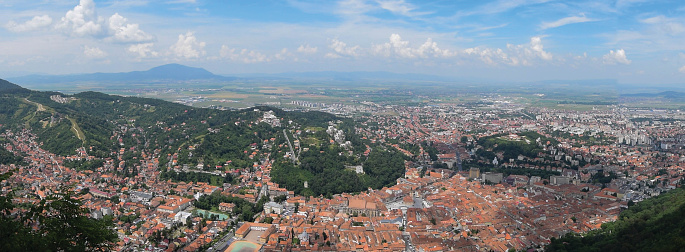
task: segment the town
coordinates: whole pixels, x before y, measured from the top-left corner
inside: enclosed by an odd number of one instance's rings
[[[27,165],[1,165],[0,173],[16,171],[3,185],[2,193],[13,190],[19,202],[33,203],[70,184],[94,219],[112,218],[119,237],[116,249],[122,251],[236,251],[243,249],[266,251],[467,251],[540,249],[552,239],[570,232],[582,233],[600,228],[601,224],[615,220],[620,212],[638,202],[682,186],[685,174],[683,152],[685,137],[681,121],[685,119],[685,114],[676,110],[647,110],[614,105],[587,111],[526,107],[500,96],[483,98],[481,103],[408,106],[381,104],[365,101],[353,106],[335,106],[335,113],[356,118],[355,133],[363,139],[400,152],[409,158],[404,163],[404,173],[393,186],[331,195],[301,195],[271,180],[275,162],[299,162],[298,157],[309,150],[304,134],[320,131],[330,136],[330,145],[348,149],[346,154],[362,158],[369,156],[370,147],[355,149],[334,121],[327,129],[306,128],[281,120],[270,111],[254,111],[263,115],[253,121],[238,121],[234,124],[267,125],[286,137],[260,139],[241,150],[256,162],[240,164],[226,163],[208,170],[201,164],[183,163],[188,155],[192,156],[196,145],[164,156],[162,150],[144,151],[124,138],[145,139],[148,129],[137,127],[129,119],[130,127],[120,127],[111,137],[119,140],[121,150],[100,161],[88,153],[93,150],[84,145],[75,155],[63,156],[47,152],[31,130],[6,130],[0,134],[5,149],[24,158]],[[211,176],[210,182],[177,179],[181,176]],[[348,168],[359,174],[365,174],[364,163]],[[328,107],[292,102],[312,109]],[[183,123],[164,130],[185,130]],[[303,188],[315,186],[311,181],[304,181]],[[209,128],[207,134],[215,134],[220,130]],[[59,96],[59,102],[71,102]]]

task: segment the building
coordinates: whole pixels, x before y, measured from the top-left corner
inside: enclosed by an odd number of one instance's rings
[[[235,205],[234,203],[220,203],[218,209],[221,211],[225,212],[230,213],[232,212]]]
[[[571,180],[570,181],[570,177],[560,176],[550,176],[550,183],[553,185],[559,185],[570,184]]]
[[[478,168],[471,168],[469,171],[469,177],[467,178],[471,179],[475,179],[480,177],[480,169]]]
[[[536,183],[541,181],[543,179],[539,176],[531,176],[530,180],[529,181],[529,185],[534,185]]]
[[[111,208],[109,207],[102,207],[101,210],[103,215],[113,215],[113,212]]]
[[[269,213],[273,213],[280,214],[284,211],[284,207],[282,205],[275,202],[269,202],[265,204],[264,205],[264,212],[268,214]]]
[[[346,166],[346,170],[347,169],[351,170],[357,173],[358,174],[364,174],[363,166],[362,165],[359,165],[355,166]]]
[[[260,231],[265,232],[271,229],[271,230],[275,231],[275,229],[272,224],[256,223],[247,222],[242,225],[235,233],[235,237],[242,239],[246,237],[251,231]]]
[[[191,213],[183,211],[179,212],[174,216],[174,221],[180,223],[186,223],[188,218],[192,215]]]
[[[150,201],[153,197],[153,195],[151,194],[142,192],[134,191],[135,192],[131,192],[131,200],[135,202],[141,202],[146,203]]]
[[[187,208],[191,204],[192,200],[193,199],[189,199],[176,196],[168,196],[169,198],[167,202],[163,205],[159,206],[157,209],[157,211],[168,213],[174,213],[174,214]]]
[[[503,174],[501,173],[485,172],[487,173],[482,174],[482,180],[486,182],[490,182],[496,184],[497,184],[501,183],[503,178]]]
[[[343,209],[345,213],[350,214],[365,215],[369,217],[373,217],[380,216],[381,212],[376,203],[374,202],[370,202],[364,199],[351,198],[349,199],[347,208]]]
[[[529,180],[530,179],[526,176],[522,175],[510,175],[504,179],[504,182],[513,186],[524,186],[528,184]]]

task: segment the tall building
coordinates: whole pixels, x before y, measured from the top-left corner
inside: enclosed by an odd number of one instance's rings
[[[480,169],[478,168],[471,168],[469,172],[469,179],[475,179],[480,177]]]

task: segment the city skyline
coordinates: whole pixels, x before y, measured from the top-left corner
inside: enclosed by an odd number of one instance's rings
[[[236,74],[323,71],[381,71],[428,74],[461,78],[516,82],[555,79],[616,79],[621,83],[655,85],[680,83],[685,74],[685,24],[685,6],[675,1],[607,1],[603,2],[525,1],[454,2],[450,1],[372,1],[352,0],[329,2],[305,1],[262,1],[246,3],[185,0],[165,1],[102,1],[83,0],[28,3],[20,1],[1,1],[0,20],[0,75],[17,76],[34,73],[61,74],[142,70],[166,63],[177,63],[205,68],[215,73],[227,75]]]

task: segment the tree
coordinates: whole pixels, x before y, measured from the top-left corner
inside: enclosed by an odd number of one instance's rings
[[[287,201],[287,195],[282,195],[274,197],[274,202],[281,203],[285,201],[286,199]]]
[[[187,218],[186,221],[186,225],[188,228],[192,228],[193,225],[192,222],[191,218]]]
[[[47,249],[51,249],[69,251],[103,251],[110,250],[113,246],[118,237],[113,228],[113,223],[108,223],[88,217],[88,209],[81,207],[81,202],[73,197],[73,192],[65,188],[66,193],[58,193],[47,197],[41,201],[39,205],[31,209],[28,216],[42,227],[37,231],[39,235],[44,238],[43,242]]]
[[[36,205],[32,206],[26,213],[15,217],[10,215],[17,206],[12,203],[13,193],[0,197],[0,241],[0,251],[110,251],[119,237],[113,229],[113,224],[110,219],[97,220],[89,217],[89,210],[84,208],[71,189],[66,187],[61,189],[60,193],[50,194]],[[8,173],[0,175],[0,180],[9,177]]]

